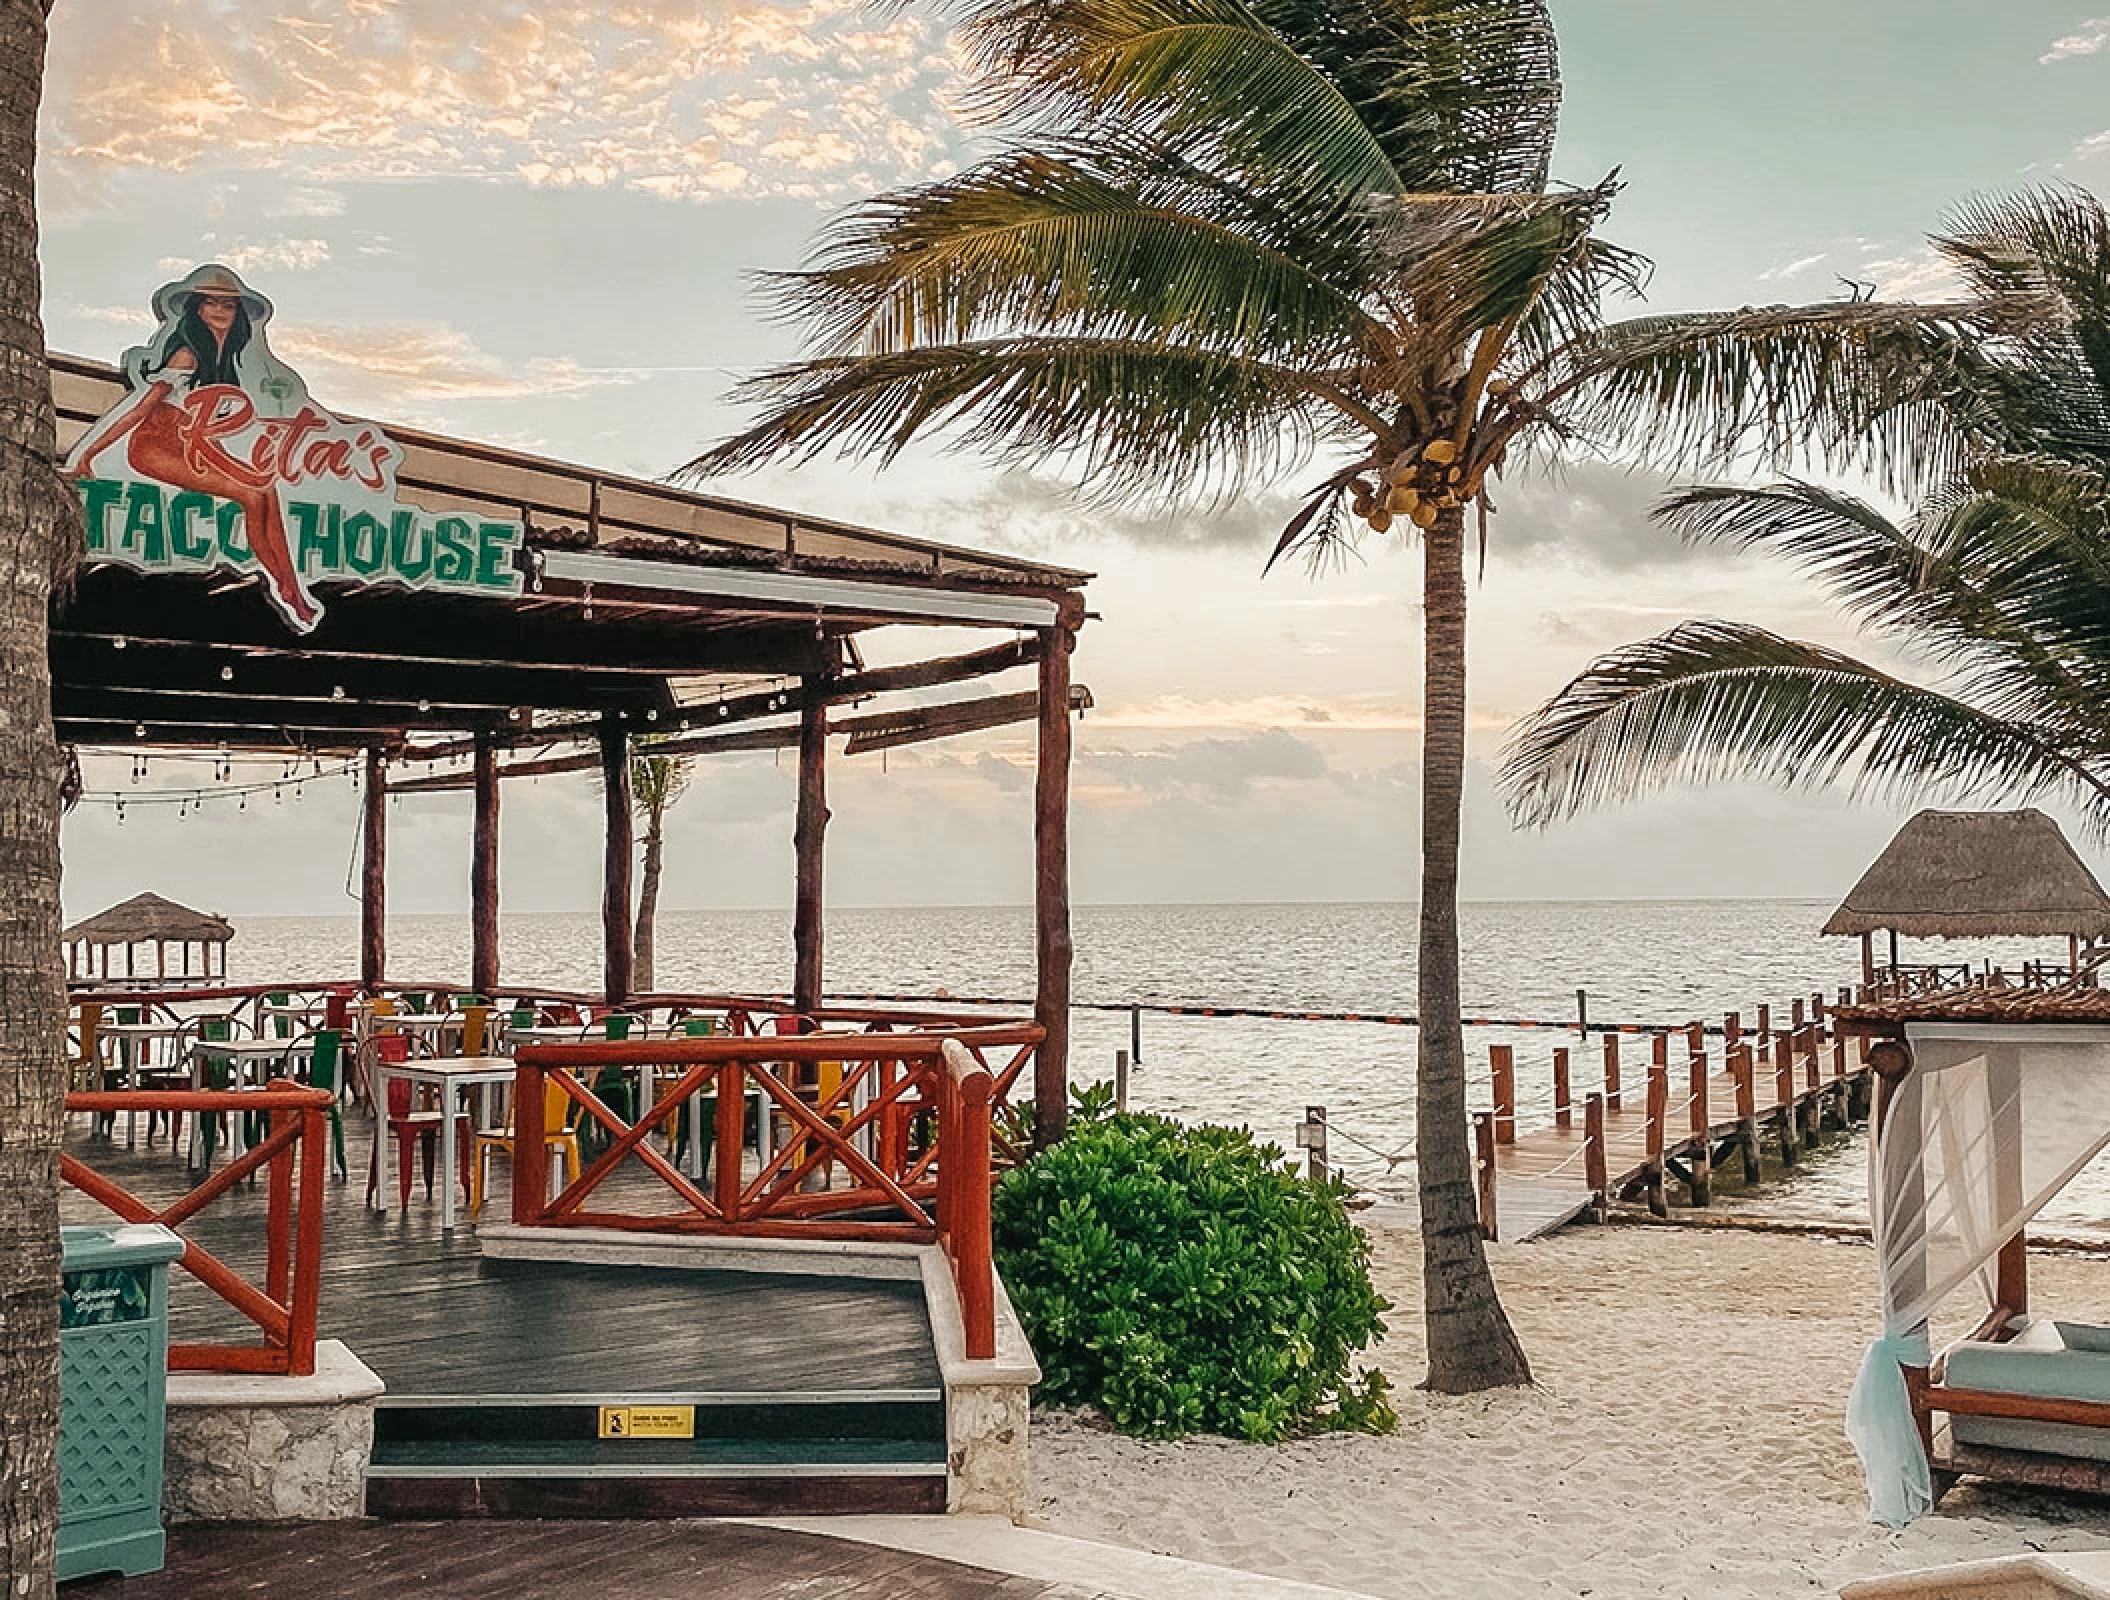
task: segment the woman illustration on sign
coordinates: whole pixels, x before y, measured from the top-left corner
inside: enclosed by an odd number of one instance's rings
[[[304,589],[290,546],[278,477],[239,453],[256,420],[292,416],[307,406],[306,388],[295,373],[271,355],[262,333],[273,308],[226,266],[206,265],[157,291],[152,304],[161,324],[151,341],[128,352],[124,363],[131,394],[76,442],[65,469],[78,479],[94,476],[94,459],[122,439],[130,471],[142,479],[232,502],[241,509],[248,545],[265,573],[269,598],[296,630],[308,632],[321,614]]]

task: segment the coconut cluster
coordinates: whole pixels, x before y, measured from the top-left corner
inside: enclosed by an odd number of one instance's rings
[[[1380,534],[1389,530],[1395,518],[1404,517],[1424,530],[1433,525],[1441,511],[1460,505],[1467,497],[1457,444],[1447,438],[1436,438],[1398,453],[1381,467],[1374,481],[1359,477],[1350,485],[1354,513]]]

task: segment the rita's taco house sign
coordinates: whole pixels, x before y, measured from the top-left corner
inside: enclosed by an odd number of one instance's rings
[[[151,571],[232,571],[257,575],[268,600],[295,630],[308,633],[322,618],[315,585],[387,585],[494,595],[518,594],[522,584],[515,558],[524,533],[520,522],[424,511],[399,501],[395,476],[403,451],[375,424],[343,420],[313,404],[300,377],[271,353],[264,335],[273,307],[226,266],[206,265],[156,291],[152,304],[159,326],[149,342],[125,354],[126,397],[92,425],[69,452],[65,467],[85,502],[87,560]]]

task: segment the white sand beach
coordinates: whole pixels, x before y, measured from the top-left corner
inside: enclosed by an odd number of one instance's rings
[[[2024,1551],[2110,1549],[2110,1501],[1968,1484],[1951,1493],[1937,1513],[1900,1534],[1867,1523],[1859,1472],[1839,1420],[1850,1379],[1873,1322],[1872,1256],[1865,1245],[1804,1236],[1684,1227],[1573,1228],[1545,1242],[1493,1249],[1497,1278],[1539,1378],[1536,1390],[1456,1400],[1420,1394],[1419,1258],[1411,1230],[1373,1227],[1375,1278],[1396,1307],[1378,1361],[1398,1383],[1402,1429],[1392,1438],[1330,1437],[1270,1449],[1215,1440],[1133,1442],[1073,1417],[1035,1414],[1033,1446],[1035,1522],[1063,1533],[1385,1596],[1761,1597],[1827,1595],[1866,1575]],[[2099,1318],[2110,1312],[2110,1258],[2039,1256],[2031,1262],[2038,1307]],[[1973,1310],[1961,1293],[1952,1305],[1959,1323]]]

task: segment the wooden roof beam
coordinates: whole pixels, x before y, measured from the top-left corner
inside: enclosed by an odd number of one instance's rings
[[[107,640],[74,636],[53,636],[50,657],[55,681],[66,687],[113,688],[297,701],[343,697],[370,703],[591,711],[618,709],[670,718],[677,711],[663,674],[580,673],[570,669],[422,661],[315,659],[296,655],[243,652],[183,642],[127,640],[122,650]]]
[[[1038,690],[1008,696],[986,697],[833,721],[828,732],[850,736],[849,753],[896,747],[1033,719],[1038,716]],[[652,747],[654,755],[695,756],[795,747],[800,741],[800,726],[794,721],[777,726],[666,738]],[[553,756],[500,767],[499,778],[548,776],[588,770],[600,765],[597,751]],[[389,782],[391,793],[432,793],[467,789],[473,784],[473,773],[439,773]],[[1089,689],[1079,685],[1071,689],[1071,711],[1080,713],[1093,704]]]
[[[825,704],[849,703],[885,693],[940,686],[966,681],[1037,662],[1042,649],[1039,634],[1027,634],[1001,645],[964,654],[836,676],[819,695]],[[664,729],[721,727],[744,722],[798,713],[806,702],[807,692],[793,685],[748,692],[662,714],[660,724]],[[504,738],[513,748],[538,743],[589,742],[596,736],[594,725],[582,723],[577,729],[517,730]],[[407,759],[451,759],[473,753],[470,741],[452,741],[407,752]]]

